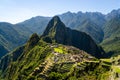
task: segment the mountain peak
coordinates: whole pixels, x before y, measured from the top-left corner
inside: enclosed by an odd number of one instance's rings
[[[58,16],[54,16],[52,19],[55,21],[60,21],[60,18]]]
[[[36,45],[37,44],[39,40],[39,36],[35,33],[33,34],[32,35],[28,41],[29,45],[28,43],[28,46],[32,46],[31,47]]]
[[[101,57],[101,51],[94,41],[92,39],[90,36],[83,32],[80,32],[75,30],[71,30],[71,29],[66,27],[63,22],[62,22],[58,16],[56,16],[52,18],[48,24],[46,29],[41,37],[45,42],[50,43],[57,43],[67,45],[73,46],[85,51],[96,57]]]
[[[58,16],[54,16],[49,23],[53,24],[54,26],[59,23],[61,23],[61,21],[59,17]],[[49,24],[48,23],[48,25],[49,25]]]
[[[44,36],[48,35],[53,36],[54,34],[57,30],[61,30],[65,28],[65,26],[58,16],[54,16],[49,22],[42,36]]]

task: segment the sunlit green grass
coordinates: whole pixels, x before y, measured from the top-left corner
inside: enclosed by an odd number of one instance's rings
[[[63,50],[59,48],[54,48],[54,51],[59,53],[63,53]]]
[[[61,47],[56,47],[58,48],[54,48],[54,51],[61,54],[67,54],[67,52],[65,48]]]
[[[120,73],[120,66],[112,66],[112,70],[113,68],[115,72]]]

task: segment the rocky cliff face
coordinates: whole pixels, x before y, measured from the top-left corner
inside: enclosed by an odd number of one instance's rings
[[[96,44],[90,36],[83,32],[80,32],[75,30],[71,30],[71,29],[66,27],[63,23],[58,16],[56,16],[48,23],[47,27],[42,36],[43,37],[43,41],[44,40],[47,42],[54,43],[54,42],[66,45],[69,45],[74,46],[89,53],[94,56],[100,58],[98,57],[102,57],[101,53],[103,52],[104,54],[104,51],[96,45]]]

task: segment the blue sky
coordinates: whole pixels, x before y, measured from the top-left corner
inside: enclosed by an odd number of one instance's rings
[[[81,11],[84,12],[94,12],[98,11],[96,12],[101,12],[105,14],[111,11],[111,10],[120,8],[120,0],[0,0],[0,22],[4,22],[2,21],[13,23],[17,23],[23,21],[32,17],[39,16],[53,16],[55,15],[64,13],[68,11],[75,12]]]

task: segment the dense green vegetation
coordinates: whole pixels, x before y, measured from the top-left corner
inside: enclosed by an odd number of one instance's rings
[[[29,20],[22,23],[17,24],[13,25],[8,23],[0,23],[0,57],[3,56],[0,60],[0,79],[7,80],[119,80],[120,76],[120,56],[118,56],[120,53],[120,29],[119,31],[120,25],[120,17],[119,10],[117,11],[115,10],[105,16],[99,13],[84,13],[78,12],[80,13],[74,14],[69,12],[62,15],[59,15],[63,21],[65,21],[66,22],[63,23],[58,16],[53,17],[49,23],[48,22],[50,18],[48,17],[40,17],[37,19],[38,17],[32,18]],[[29,35],[36,31],[38,34],[44,33],[39,37],[36,33],[33,34],[27,42],[28,43],[24,44],[26,41]],[[22,46],[17,48],[8,54],[6,55],[4,54],[20,45],[24,45]],[[95,43],[100,43],[101,41],[103,42],[99,45],[103,45],[104,50]],[[97,59],[97,58],[101,58],[104,57],[112,57],[110,58]],[[42,26],[40,32],[39,30],[40,26],[39,28],[40,23]],[[67,26],[71,27],[67,29],[64,23],[65,23]],[[46,30],[44,26],[48,23]],[[73,30],[69,29],[72,28],[78,30]],[[104,49],[107,53],[105,55]],[[4,29],[8,27],[8,30]],[[32,29],[33,26],[37,26],[33,28]],[[84,32],[79,32],[79,31],[83,31]],[[44,32],[43,32],[44,28],[45,30]],[[75,24],[78,23],[79,21],[79,24]]]
[[[119,45],[120,47],[120,42],[119,38],[115,37],[110,37],[112,38],[109,38],[103,41],[101,44],[102,45],[104,49],[108,54],[105,54],[111,56],[116,56],[120,54],[120,49]]]
[[[25,80],[23,79],[32,80],[30,79],[34,80],[36,79],[47,80],[45,79],[53,80],[68,79],[68,80],[75,79],[73,80],[78,79],[83,80],[87,79],[89,80],[93,79],[97,80],[108,79],[109,75],[108,72],[110,69],[109,63],[105,63],[108,64],[108,65],[105,65],[101,62],[100,62],[96,59],[85,52],[75,48],[76,47],[64,46],[66,45],[53,44],[47,43],[41,40],[33,47],[29,47],[30,49],[30,51],[24,53],[24,52],[26,48],[24,48],[24,50],[18,58],[10,64],[9,65],[4,72],[4,75],[0,76],[3,78],[7,80],[13,80],[20,79]],[[62,53],[53,49],[59,49],[63,51],[66,51],[67,54],[60,54]],[[24,46],[27,47],[28,50],[27,44],[26,46]],[[18,51],[17,49],[16,52]],[[11,59],[13,58],[12,56]]]
[[[24,28],[18,29],[20,30],[14,29],[17,28],[17,27],[14,28],[14,25],[9,23],[1,22],[0,23],[0,46],[1,44],[0,51],[0,57],[4,56],[6,53],[14,49],[19,46],[24,44],[27,40],[30,34],[29,35],[25,33],[29,32],[28,31],[24,32],[24,33],[22,32],[26,30]]]
[[[101,57],[95,55],[101,55],[101,53],[97,53],[96,51],[100,50],[99,49],[97,45],[95,43],[90,36],[82,32],[78,32],[78,31],[67,28],[65,26],[61,21],[58,16],[54,16],[48,24],[46,29],[42,36],[39,38],[40,37],[36,34],[33,34],[25,45],[16,49],[16,50],[3,57],[0,62],[2,73],[1,77],[4,79],[9,80],[7,79],[13,80],[17,80],[15,79],[22,80],[26,79],[30,80],[39,79],[45,80],[43,79],[51,79],[49,80],[57,79],[55,80],[62,79],[70,79],[74,78],[79,79],[84,79],[85,77],[89,79],[93,78],[98,79],[102,79],[102,77],[98,78],[97,78],[96,74],[101,76],[101,74],[105,78],[109,77],[108,76],[104,76],[106,73],[107,72],[110,70],[110,66],[104,64],[105,68],[103,68],[102,63],[92,56],[90,55],[93,55],[97,57]],[[87,53],[81,50],[89,51],[91,50],[97,54],[95,54]],[[79,45],[74,42],[78,41],[77,42],[79,41],[80,45]],[[77,34],[78,37],[79,35],[79,38],[75,38]],[[72,46],[66,46],[63,44],[70,45]],[[88,43],[84,43],[86,40]],[[68,36],[69,32],[71,34]],[[79,49],[75,48],[76,47],[80,48]],[[91,43],[90,45],[89,43],[90,41]],[[101,69],[99,72],[99,68]],[[62,34],[60,33],[61,31],[62,33]],[[74,46],[76,46],[75,47],[71,47]],[[89,71],[90,73],[87,72]],[[98,67],[98,71],[97,69]],[[91,76],[92,74],[92,78]]]
[[[6,49],[10,51],[11,50],[12,50],[18,46],[24,44],[28,37],[29,36],[25,37],[23,33],[23,35],[19,34],[19,32],[13,28],[13,25],[9,23],[5,23],[1,22],[0,25],[0,44],[4,46]]]
[[[1,45],[0,46],[0,58],[5,55],[8,51],[9,50],[5,49],[5,47]]]
[[[120,18],[118,14],[117,16],[115,16],[111,19],[105,24],[104,29],[105,34],[104,35],[104,39],[102,43],[101,44],[104,48],[106,52],[110,53],[112,56],[115,56],[120,54]]]

